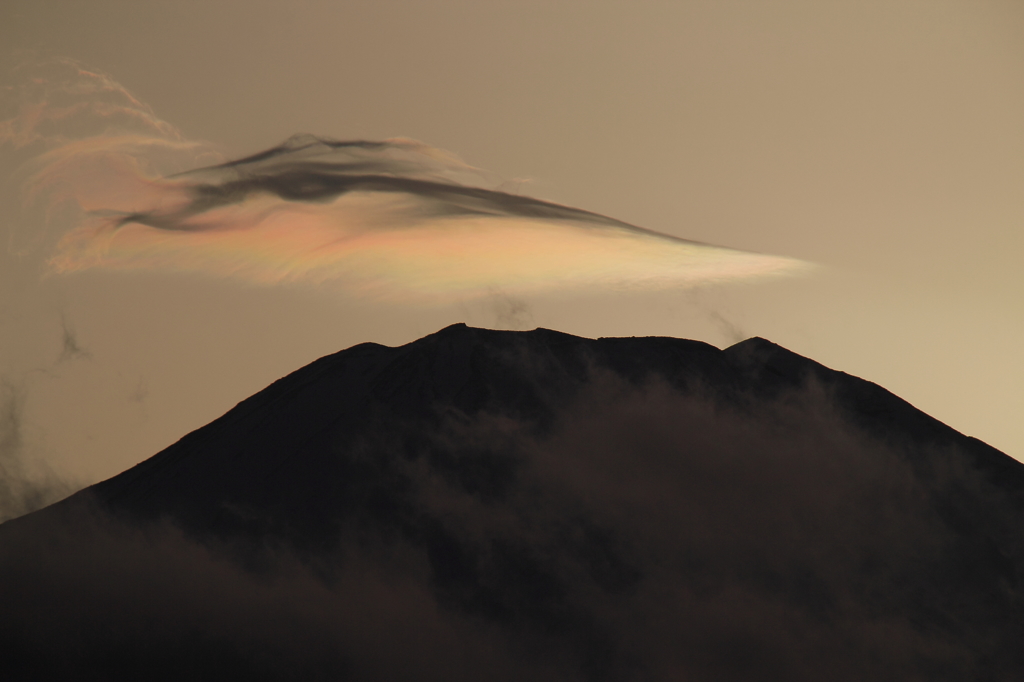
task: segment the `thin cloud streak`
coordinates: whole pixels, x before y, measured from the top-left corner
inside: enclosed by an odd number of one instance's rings
[[[45,208],[49,223],[60,210],[72,209],[76,216],[52,243],[48,264],[54,273],[70,273],[88,270],[193,272],[267,285],[290,282],[337,286],[340,291],[363,297],[432,300],[482,296],[497,289],[516,295],[580,289],[662,289],[807,272],[809,265],[789,258],[743,252],[677,238],[588,211],[492,189],[501,183],[448,153],[413,140],[345,141],[298,134],[279,146],[239,160],[203,166],[218,159],[209,146],[189,141],[110,79],[60,61],[56,77],[30,79],[18,115],[0,125],[0,140],[20,148],[38,141],[44,148],[25,165],[24,201]],[[40,121],[55,124],[84,118],[74,133],[44,134]],[[72,105],[57,106],[55,93],[76,98]]]
[[[18,168],[13,177],[21,179],[22,214],[16,224],[8,227],[7,252],[19,258],[52,250],[70,221],[113,204],[150,201],[152,197],[146,193],[150,178],[176,172],[222,159],[209,145],[187,140],[175,127],[160,118],[110,76],[85,68],[71,59],[57,58],[20,65],[8,75],[8,82],[0,87],[0,148],[7,168]]]

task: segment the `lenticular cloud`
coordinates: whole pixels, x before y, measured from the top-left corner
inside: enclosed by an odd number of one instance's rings
[[[50,138],[49,147],[32,162],[25,195],[32,200],[76,204],[80,218],[56,243],[49,264],[59,274],[93,269],[206,273],[256,283],[303,282],[334,286],[360,296],[435,298],[472,295],[495,290],[523,293],[589,288],[668,288],[791,274],[807,268],[806,264],[787,258],[750,253],[678,239],[588,211],[488,188],[489,177],[447,153],[412,140],[342,141],[298,134],[275,148],[241,159],[171,174],[156,172],[171,159],[210,160],[210,151],[183,138],[107,78],[103,95],[119,94],[121,117],[134,112],[134,130],[108,128],[97,134],[70,139]],[[49,110],[45,101],[28,113],[38,118]],[[109,106],[88,109],[94,117],[109,116]],[[26,124],[15,119],[6,128],[23,129]],[[97,75],[79,70],[80,79]]]

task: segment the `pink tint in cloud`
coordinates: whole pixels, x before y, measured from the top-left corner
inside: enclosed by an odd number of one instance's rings
[[[580,289],[661,289],[789,275],[809,270],[808,264],[789,258],[743,252],[679,239],[587,211],[487,188],[488,176],[446,152],[412,140],[341,141],[299,134],[278,146],[240,160],[179,172],[218,160],[207,146],[187,140],[112,80],[60,61],[41,77],[28,78],[16,118],[0,123],[0,141],[19,148],[35,143],[43,147],[26,163],[25,202],[47,207],[48,213],[71,206],[77,218],[52,244],[49,266],[59,274],[93,269],[198,273],[258,284],[301,283],[329,286],[353,295],[430,301],[480,295],[496,289],[519,294]]]

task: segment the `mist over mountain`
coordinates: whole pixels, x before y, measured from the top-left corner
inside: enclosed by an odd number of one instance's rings
[[[553,331],[503,332],[456,325],[399,348],[363,344],[320,359],[277,382],[150,459],[49,507],[0,525],[0,667],[3,678],[212,679],[231,675],[270,680],[1020,680],[1024,668],[1024,464],[929,417],[875,384],[838,372],[755,337],[724,350],[699,342],[668,338],[580,338]]]

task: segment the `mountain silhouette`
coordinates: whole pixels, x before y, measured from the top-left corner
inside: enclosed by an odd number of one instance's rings
[[[325,357],[285,377],[153,457],[58,504],[0,525],[0,673],[7,679],[212,679],[232,675],[256,679],[424,680],[533,679],[566,680],[1020,680],[1024,672],[1024,464],[931,418],[876,384],[831,369],[757,337],[723,350],[695,341],[655,337],[586,339],[548,330],[497,332],[458,324],[397,349],[366,343]]]

